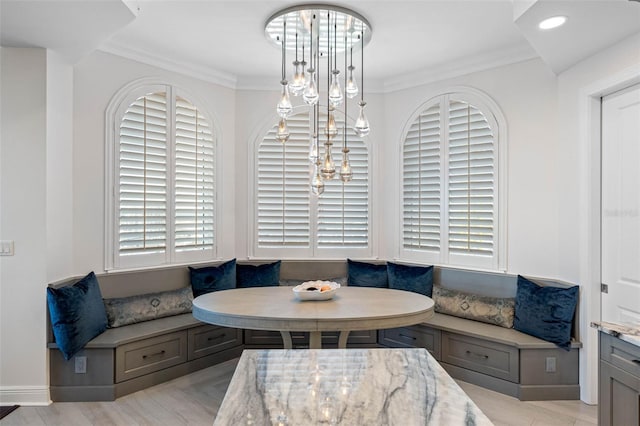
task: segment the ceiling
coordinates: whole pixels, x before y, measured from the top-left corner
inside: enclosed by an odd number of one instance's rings
[[[601,49],[640,31],[640,2],[624,0],[444,0],[403,1],[345,0],[325,2],[350,8],[365,16],[371,24],[373,32],[372,40],[365,50],[365,78],[374,90],[392,90],[436,79],[540,56],[556,74]],[[59,51],[69,62],[74,63],[93,50],[98,49],[184,73],[231,87],[246,88],[268,88],[278,78],[280,71],[280,53],[265,38],[264,25],[267,18],[280,9],[299,3],[291,0],[234,1],[202,0],[93,0],[89,1],[27,0],[0,0],[1,42],[2,46],[39,46]],[[568,16],[568,23],[561,28],[544,32],[537,29],[539,19],[559,13]]]

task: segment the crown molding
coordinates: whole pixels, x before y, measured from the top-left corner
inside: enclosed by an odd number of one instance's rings
[[[526,44],[522,44],[517,46],[493,51],[479,55],[469,57],[442,65],[423,69],[419,71],[393,78],[385,80],[384,85],[384,93],[388,93],[416,87],[421,85],[482,71],[502,66],[521,62],[539,57],[530,45]]]
[[[522,44],[514,47],[498,50],[466,58],[438,66],[426,68],[415,72],[384,80],[380,79],[367,79],[367,93],[389,93],[412,88],[422,85],[515,63],[521,62],[539,57],[530,45]],[[183,62],[179,63],[135,49],[110,40],[102,45],[98,50],[185,75],[233,89],[240,90],[270,91],[277,90],[277,79],[272,76],[260,76],[236,75],[219,71],[193,63]]]
[[[109,40],[101,45],[98,50],[157,67],[192,77],[229,88],[236,89],[237,79],[235,75],[206,67],[198,64],[186,62],[176,62],[169,60],[165,57],[160,57],[141,50],[134,49],[112,40]]]

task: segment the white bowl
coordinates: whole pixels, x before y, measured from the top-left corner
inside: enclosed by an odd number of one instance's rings
[[[331,299],[340,287],[339,283],[328,281],[316,280],[318,281],[308,281],[296,286],[292,289],[296,297],[300,300],[327,300]],[[330,285],[331,290],[320,291],[320,288],[324,285]],[[313,287],[318,290],[307,290]]]

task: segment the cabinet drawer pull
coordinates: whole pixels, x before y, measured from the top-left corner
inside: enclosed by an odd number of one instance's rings
[[[161,356],[165,354],[167,352],[164,350],[160,350],[162,351],[153,354],[147,355],[143,355],[142,358],[145,359],[152,357],[159,356]]]
[[[487,355],[477,353],[467,350],[466,353],[467,355],[472,356],[479,358],[481,358],[486,360],[490,357]]]
[[[222,339],[227,335],[224,333],[223,334],[213,337],[209,337],[208,336],[207,341],[210,341]]]
[[[399,334],[400,337],[410,339],[415,341],[418,338],[411,336],[400,333]]]

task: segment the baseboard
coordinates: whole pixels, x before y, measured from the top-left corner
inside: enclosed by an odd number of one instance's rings
[[[188,374],[240,356],[243,349],[242,344],[228,349],[154,372],[116,384],[96,386],[51,386],[51,399],[56,402],[112,401],[120,397]]]
[[[523,401],[565,400],[580,400],[580,388],[578,384],[570,385],[525,385],[514,383],[469,370],[449,364],[441,362],[442,367],[454,378],[505,394],[511,396],[515,397]]]
[[[99,386],[51,386],[50,389],[52,402],[82,402],[105,401],[114,401],[116,393],[115,385],[103,385]]]
[[[18,387],[8,386],[4,386],[0,388],[0,401],[2,401],[2,405],[42,406],[45,406],[51,403],[48,386],[22,386]]]
[[[467,369],[441,362],[442,367],[454,378],[483,387],[488,389],[518,398],[519,384],[515,383],[493,377]]]
[[[580,386],[576,384],[574,385],[520,385],[519,395],[519,399],[523,401],[533,401],[556,400],[580,400]]]

